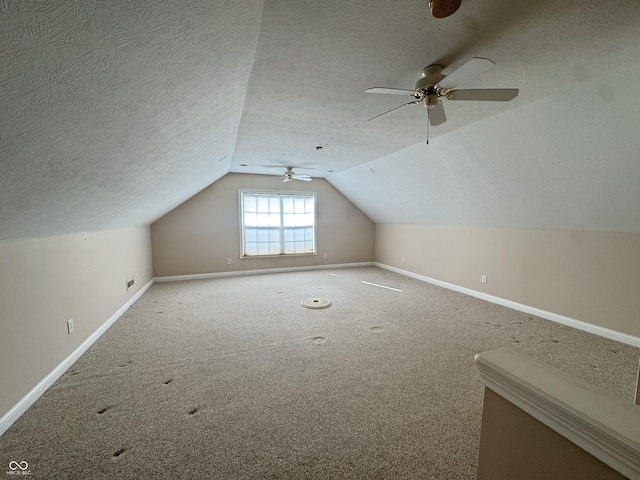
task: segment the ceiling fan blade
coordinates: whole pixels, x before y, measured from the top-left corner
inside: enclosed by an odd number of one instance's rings
[[[312,178],[308,175],[296,175],[295,178],[297,180],[305,181],[308,182],[312,180]]]
[[[495,65],[494,62],[489,59],[477,57],[474,57],[450,74],[437,85],[444,89],[451,89],[464,82],[471,79],[480,74],[486,71]]]
[[[368,121],[370,121],[398,109],[407,105],[414,105],[417,103],[415,102],[409,102],[393,108],[385,112],[375,116],[367,120]]]
[[[518,95],[520,89],[464,89],[451,92],[451,94],[447,96],[448,99],[453,100],[464,100],[487,101],[510,101]]]
[[[442,103],[438,103],[438,104],[428,108],[428,114],[429,122],[431,126],[436,126],[446,122],[446,117],[444,109]]]
[[[410,95],[414,96],[416,92],[413,90],[397,89],[393,88],[379,87],[374,87],[366,90],[365,92],[368,93],[394,94],[399,95]]]

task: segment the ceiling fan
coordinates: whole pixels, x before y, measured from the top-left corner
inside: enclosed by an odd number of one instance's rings
[[[456,89],[457,85],[469,80],[486,71],[495,65],[490,59],[474,57],[449,75],[442,74],[443,66],[437,64],[426,67],[422,70],[421,77],[416,83],[413,90],[379,87],[370,88],[365,91],[369,93],[376,93],[402,95],[408,95],[414,98],[411,102],[401,105],[369,119],[372,120],[404,106],[409,105],[416,105],[424,102],[427,109],[429,123],[433,126],[439,125],[447,121],[441,99],[454,100],[499,101],[510,101],[518,95],[519,89]]]
[[[283,178],[283,183],[289,182],[293,180],[299,180],[308,182],[312,180],[311,176],[304,174],[297,174],[293,171],[293,167],[286,167],[287,169],[282,176],[275,177],[278,178]]]

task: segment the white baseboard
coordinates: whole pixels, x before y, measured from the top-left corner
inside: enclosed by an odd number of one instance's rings
[[[43,395],[46,390],[98,339],[124,312],[149,289],[154,282],[153,278],[144,286],[103,324],[94,332],[70,355],[45,377],[0,419],[0,436],[39,398]]]
[[[358,263],[350,263],[326,265],[317,265],[296,267],[274,268],[269,269],[249,270],[209,273],[181,275],[156,277],[153,279],[157,282],[165,282],[191,280],[208,279],[224,277],[232,277],[239,276],[289,272],[332,269],[340,268],[361,267],[373,266],[375,262],[360,262]]]
[[[162,282],[213,278],[299,271],[356,267],[376,266],[385,269],[413,278],[517,310],[528,313],[578,329],[640,348],[640,338],[627,334],[536,308],[484,293],[376,262],[361,262],[329,265],[282,268],[172,276],[154,278],[143,287],[124,305],[117,311],[70,355],[43,379],[26,395],[0,419],[0,436],[86,351],[121,315],[151,287],[154,282]]]
[[[374,261],[374,265],[400,274],[474,297],[493,303],[504,306],[568,326],[623,343],[640,348],[640,338],[638,337],[582,321],[509,300],[442,281],[412,272],[380,263]]]

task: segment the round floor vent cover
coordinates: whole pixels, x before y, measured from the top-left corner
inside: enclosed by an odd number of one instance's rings
[[[309,298],[301,301],[301,305],[307,308],[315,309],[319,309],[326,308],[331,306],[331,301],[327,299],[323,298]]]

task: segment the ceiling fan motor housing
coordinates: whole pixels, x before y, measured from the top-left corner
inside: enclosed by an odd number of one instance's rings
[[[416,83],[414,87],[416,91],[421,90],[426,90],[430,87],[434,87],[447,76],[441,73],[443,68],[441,65],[431,65],[424,68],[421,73],[421,78]]]

